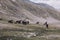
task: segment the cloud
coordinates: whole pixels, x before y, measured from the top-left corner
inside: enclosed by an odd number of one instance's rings
[[[59,9],[60,7],[60,0],[29,0],[36,3],[45,3],[50,5],[56,8],[57,9]]]

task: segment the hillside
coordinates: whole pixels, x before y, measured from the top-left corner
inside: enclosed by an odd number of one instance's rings
[[[48,21],[48,23],[54,23],[59,22],[60,18],[60,13],[56,11],[57,10],[52,7],[46,4],[41,3],[39,4],[34,3],[26,0],[0,0],[0,17],[7,20],[12,19],[13,20],[17,20],[22,19],[23,20],[27,18],[31,23],[34,23],[38,21],[41,23],[45,23],[43,22]]]
[[[56,9],[49,5],[48,4],[40,3],[37,4],[32,2],[28,0],[0,0],[0,40],[60,40],[60,11],[59,13]],[[26,20],[24,19],[29,20],[30,23],[27,24],[26,21],[24,25],[24,23],[20,23],[20,18],[22,20]],[[47,29],[46,25],[43,24],[47,21],[48,23],[48,27]],[[12,23],[11,21],[12,19]],[[16,23],[17,22],[19,23]],[[36,23],[37,22],[39,23]]]

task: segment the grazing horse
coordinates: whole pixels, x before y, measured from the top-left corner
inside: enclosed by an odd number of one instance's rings
[[[22,21],[22,24],[25,25],[29,24],[29,21]]]
[[[46,27],[47,29],[48,27],[48,23],[46,21],[44,24]]]
[[[0,20],[3,20],[1,17]]]
[[[13,23],[13,20],[9,20],[8,23]]]
[[[21,24],[22,22],[22,20],[18,20],[20,21],[16,21],[15,24]]]
[[[39,24],[39,22],[36,22],[36,24]]]

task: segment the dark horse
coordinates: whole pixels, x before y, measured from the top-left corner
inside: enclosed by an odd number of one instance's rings
[[[16,24],[21,24],[22,22],[22,20],[19,20],[14,23]]]
[[[29,24],[29,21],[22,21],[22,24],[25,25]]]
[[[39,22],[36,22],[36,24],[39,24]]]
[[[8,23],[13,23],[13,20],[9,20]]]
[[[3,20],[1,17],[0,20]]]

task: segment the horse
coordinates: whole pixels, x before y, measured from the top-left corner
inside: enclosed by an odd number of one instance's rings
[[[36,22],[36,24],[39,24],[39,22]]]
[[[9,20],[8,23],[13,23],[13,20]]]
[[[29,24],[29,21],[22,21],[22,24],[25,25]]]
[[[16,24],[21,24],[22,22],[22,20],[19,20],[14,23]]]

